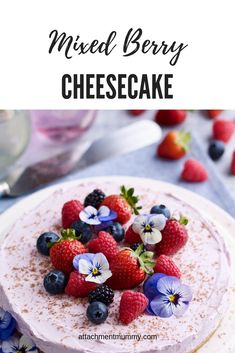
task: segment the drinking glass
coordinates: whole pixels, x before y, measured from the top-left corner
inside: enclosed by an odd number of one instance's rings
[[[12,164],[22,153],[25,149],[28,143],[31,131],[31,126],[29,114],[27,111],[19,110],[0,110],[0,176],[4,173],[6,167]]]
[[[54,142],[62,143],[74,140],[81,136],[86,130],[90,127],[94,120],[96,115],[96,111],[92,110],[32,110],[31,113],[33,123],[36,130],[46,137]]]

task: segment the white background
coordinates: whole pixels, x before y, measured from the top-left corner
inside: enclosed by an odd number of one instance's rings
[[[234,1],[199,0],[195,1],[184,0],[112,1],[108,0],[90,1],[72,0],[68,1],[52,0],[41,1],[23,0],[17,1],[11,0],[1,1],[0,40],[0,107],[4,109],[22,109],[55,108],[59,109],[86,108],[105,109],[150,108],[191,108],[232,109],[235,105],[234,83],[235,79],[234,13]],[[174,73],[173,87],[174,99],[170,100],[72,100],[64,100],[61,95],[61,78],[64,73],[116,73],[133,73],[137,74]],[[76,56],[69,61],[60,53],[49,55],[48,50],[50,43],[49,34],[54,28],[73,36],[80,35],[82,40],[88,42],[96,38],[104,41],[112,30],[116,30],[118,34],[116,40],[118,46],[108,58],[102,54]],[[183,51],[176,66],[170,66],[167,56],[138,53],[130,57],[122,57],[122,44],[126,33],[130,27],[143,29],[143,39],[149,39],[161,43],[164,39],[168,44],[174,41],[187,43],[188,47]]]

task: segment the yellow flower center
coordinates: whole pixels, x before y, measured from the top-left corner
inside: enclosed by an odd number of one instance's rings
[[[145,227],[146,232],[147,231],[150,231],[151,229],[151,227],[148,223]]]
[[[99,270],[96,268],[94,268],[92,272],[93,275],[95,276],[99,274]]]
[[[174,294],[168,296],[169,301],[176,305],[178,304],[178,301],[180,297],[178,294],[172,295]]]
[[[173,295],[169,295],[169,297],[168,297],[170,301],[170,302],[174,302],[175,300],[175,296]]]

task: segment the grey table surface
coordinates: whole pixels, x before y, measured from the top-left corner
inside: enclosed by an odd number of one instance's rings
[[[230,154],[234,146],[232,142],[227,149],[227,153],[221,162],[216,164],[209,159],[207,155],[207,144],[211,129],[211,124],[210,120],[204,119],[200,114],[190,113],[191,115],[183,127],[190,130],[194,136],[191,146],[191,152],[186,158],[191,156],[199,160],[205,164],[209,173],[209,180],[204,183],[198,183],[194,184],[181,181],[179,177],[182,167],[183,160],[175,161],[167,161],[156,158],[155,153],[156,146],[154,145],[145,148],[120,157],[116,157],[92,166],[81,171],[77,171],[70,175],[56,182],[56,183],[90,176],[107,175],[126,175],[144,177],[167,181],[186,188],[200,194],[214,202],[235,217],[235,204],[234,200],[235,194],[235,177],[229,175],[228,171]],[[84,137],[84,139],[92,139],[125,125],[133,121],[126,112],[110,111],[100,111],[93,127]],[[41,141],[36,137],[28,150],[19,162],[26,165],[49,156],[53,153],[58,152],[61,147],[43,143],[41,148],[37,148]],[[2,212],[20,199],[8,199],[0,200],[0,212]],[[143,116],[143,118],[152,118],[153,112],[148,110]],[[229,116],[233,116],[234,112],[228,112]]]
[[[145,177],[172,183],[185,188],[203,196],[220,206],[234,217],[235,217],[235,200],[229,189],[223,181],[218,172],[215,168],[212,162],[207,159],[207,155],[203,153],[197,140],[195,138],[192,143],[195,151],[191,154],[191,157],[199,159],[206,165],[209,175],[209,181],[202,183],[188,183],[181,180],[179,176],[182,168],[182,161],[176,161],[172,166],[172,161],[160,160],[155,156],[156,145],[149,146],[121,157],[116,157],[93,166],[76,173],[65,179],[73,179],[106,175],[125,175],[139,177]]]

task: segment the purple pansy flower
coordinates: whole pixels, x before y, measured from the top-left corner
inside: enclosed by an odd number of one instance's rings
[[[101,253],[94,254],[90,253],[84,253],[86,254],[76,255],[73,261],[73,265],[78,272],[82,274],[86,275],[86,281],[92,282],[100,284],[104,283],[108,278],[112,276],[112,273],[109,268],[109,264],[106,257]]]
[[[117,213],[111,210],[106,206],[101,206],[98,210],[92,206],[87,206],[85,209],[80,212],[79,216],[81,220],[82,221],[90,225],[98,226],[104,223],[109,222],[117,218]]]
[[[163,274],[155,274],[146,281],[144,285],[144,294],[148,297],[149,301],[149,305],[147,309],[148,313],[165,318],[169,317],[173,315],[179,317],[183,315],[187,309],[192,298],[192,292],[190,287],[184,284],[182,284],[181,280],[176,277],[172,276],[168,276]]]
[[[4,341],[5,340],[6,340],[11,336],[15,329],[16,325],[16,321],[8,311],[4,311],[1,307],[0,309],[0,340]]]
[[[3,353],[17,353],[21,352],[28,353],[28,352],[33,353],[38,353],[38,350],[35,345],[33,341],[29,338],[25,336],[21,336],[21,338],[14,336],[12,336],[7,340],[2,343],[2,348],[1,348]]]

